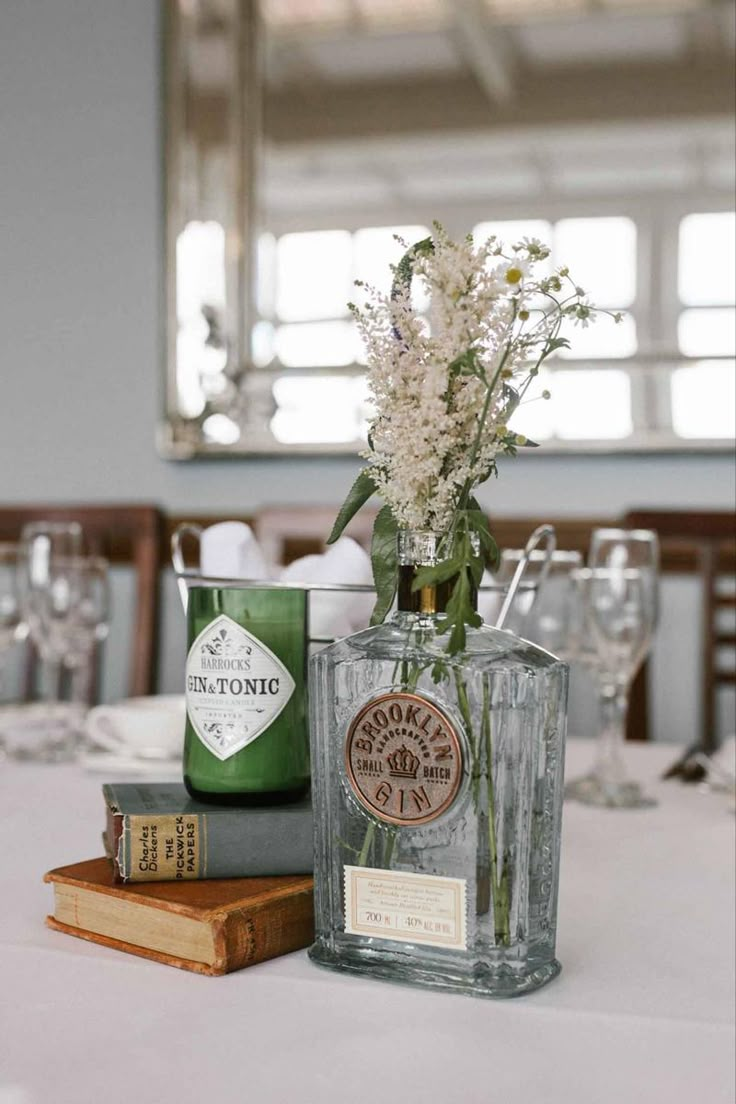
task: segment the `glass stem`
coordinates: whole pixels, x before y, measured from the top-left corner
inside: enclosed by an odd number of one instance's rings
[[[71,670],[71,684],[70,689],[71,701],[82,710],[87,707],[86,697],[88,670],[88,665],[86,661],[73,666]]]
[[[629,696],[627,684],[609,680],[605,676],[601,679],[599,700],[600,720],[600,733],[598,737],[594,772],[600,781],[612,785],[621,784],[625,779],[625,770],[622,753]]]
[[[43,660],[41,665],[42,671],[42,695],[43,701],[49,704],[59,702],[60,696],[61,661],[57,659],[50,659],[48,658]]]
[[[89,706],[87,695],[89,683],[90,663],[90,658],[86,657],[83,661],[74,665],[71,670],[70,698],[74,708],[74,723],[79,731],[83,732],[85,719]]]

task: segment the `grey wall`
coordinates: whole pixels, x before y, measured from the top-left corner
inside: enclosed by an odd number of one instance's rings
[[[158,458],[153,441],[160,402],[161,339],[161,248],[162,232],[157,0],[0,0],[0,502],[151,500],[178,511],[245,510],[264,502],[339,501],[354,472],[355,462],[335,459],[170,463]],[[506,464],[501,478],[483,491],[484,504],[501,514],[615,514],[631,505],[729,506],[736,495],[731,458],[674,456],[559,458],[539,454]],[[683,737],[682,709],[668,708],[670,679],[658,677],[658,697],[669,718],[657,723],[661,733]],[[692,646],[673,645],[681,650],[666,661],[693,670]],[[176,684],[181,660],[168,648],[166,685]],[[173,641],[180,635],[178,621],[171,620],[167,634]]]

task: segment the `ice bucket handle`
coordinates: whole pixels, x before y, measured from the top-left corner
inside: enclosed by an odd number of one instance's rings
[[[199,547],[203,530],[199,524],[186,522],[178,525],[171,537],[171,556],[180,596],[185,613],[187,612],[188,602],[188,596],[187,575],[199,575],[199,566],[193,572],[186,568],[182,545],[184,537],[191,536],[197,540],[197,566],[199,562]]]
[[[532,554],[542,542],[545,542],[543,552],[544,557],[539,575],[538,583],[534,593],[537,593],[548,572],[557,543],[554,526],[545,523],[535,529],[528,540],[513,576],[504,600],[495,625],[496,629],[502,629],[531,560]]]

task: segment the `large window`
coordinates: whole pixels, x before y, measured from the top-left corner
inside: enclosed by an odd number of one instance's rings
[[[733,437],[736,430],[736,267],[734,263],[733,246],[736,239],[736,217],[733,212],[690,214],[679,223],[678,296],[679,300],[678,335],[679,352],[693,361],[673,370],[671,384],[671,410],[673,429],[682,438],[712,438]]]
[[[472,222],[448,228],[454,234],[470,231],[479,239],[495,232],[507,241],[535,235],[552,245],[551,264],[565,263],[596,304],[623,314],[619,325],[604,317],[588,328],[575,330],[573,348],[546,367],[539,383],[552,394],[552,401],[531,400],[518,411],[515,422],[531,437],[564,448],[713,447],[734,438],[736,298],[734,290],[734,242],[736,223],[733,212],[662,211],[656,207],[579,215],[561,210],[556,216]],[[402,252],[394,233],[411,242],[429,233],[424,225],[374,227],[336,227],[263,235],[259,269],[259,321],[254,336],[253,360],[273,378],[272,432],[281,443],[345,445],[362,440],[369,410],[359,340],[346,304],[361,293],[353,286],[356,278],[388,289],[390,263],[398,260]]]
[[[277,238],[268,234],[262,241],[259,289],[261,321],[256,329],[254,356],[261,367],[271,366],[278,374],[273,389],[276,410],[270,426],[275,438],[282,443],[347,443],[364,439],[369,408],[365,379],[359,367],[363,359],[361,344],[347,304],[361,294],[354,281],[366,282],[386,292],[390,290],[390,265],[400,260],[403,250],[395,235],[410,243],[428,235],[428,228],[417,225],[363,228],[351,233],[343,229],[287,233]]]
[[[483,238],[493,233],[509,243],[526,236],[535,236],[551,245],[550,266],[566,264],[577,282],[597,305],[623,315],[620,324],[604,315],[588,328],[575,330],[571,349],[562,353],[559,359],[576,361],[575,368],[559,363],[544,370],[537,393],[517,411],[514,426],[535,440],[624,440],[632,435],[631,394],[628,371],[618,368],[586,367],[599,359],[622,359],[632,357],[637,351],[636,323],[630,309],[635,302],[637,279],[637,231],[635,223],[628,217],[601,217],[566,218],[553,223],[539,220],[480,223],[473,229],[474,236]],[[539,395],[544,388],[554,395],[554,402],[540,401]]]

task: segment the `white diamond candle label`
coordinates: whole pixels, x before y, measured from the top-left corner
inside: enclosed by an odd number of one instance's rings
[[[288,703],[295,689],[295,683],[287,669],[274,653],[253,635],[227,615],[219,615],[201,632],[190,648],[186,666],[186,705],[189,719],[199,739],[221,761],[226,760],[251,743],[267,730]]]

